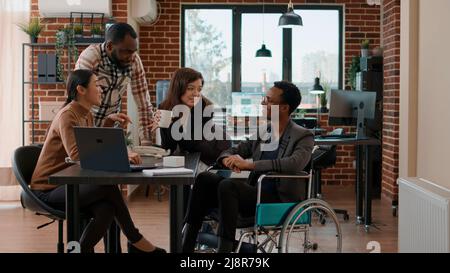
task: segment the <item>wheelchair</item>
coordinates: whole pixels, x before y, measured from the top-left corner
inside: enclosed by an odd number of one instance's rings
[[[293,175],[274,173],[267,173],[259,176],[257,182],[257,201],[255,205],[255,217],[238,217],[237,234],[240,234],[235,247],[235,253],[253,253],[257,252],[264,253],[271,253],[275,252],[282,253],[335,252],[341,253],[342,249],[342,234],[341,227],[336,214],[332,207],[326,202],[320,199],[312,198],[312,171]],[[295,203],[261,203],[261,183],[280,178],[291,180],[295,183],[303,183],[307,180],[307,198],[303,201]],[[197,240],[196,252],[214,253],[218,239],[217,235],[218,219],[216,211],[212,211],[205,219]],[[331,221],[325,227],[321,222],[323,216],[327,216]],[[206,171],[214,171],[216,167],[212,166]],[[219,175],[224,175],[224,170],[218,170]]]

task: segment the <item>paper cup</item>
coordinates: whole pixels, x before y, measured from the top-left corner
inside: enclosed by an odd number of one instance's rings
[[[159,127],[162,128],[169,128],[170,125],[172,121],[172,111],[164,110],[159,110],[160,112],[160,116]]]

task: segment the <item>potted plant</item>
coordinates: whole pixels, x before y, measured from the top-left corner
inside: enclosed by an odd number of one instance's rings
[[[18,25],[20,29],[30,36],[30,39],[31,43],[37,43],[37,40],[39,35],[43,28],[40,18],[32,18],[27,25],[26,23],[18,24]]]
[[[58,81],[65,81],[64,71],[64,67],[61,61],[64,55],[64,48],[66,47],[71,56],[74,63],[78,60],[78,50],[75,44],[74,35],[74,28],[65,27],[60,29],[56,32],[56,36],[55,49],[57,58],[57,77]]]
[[[76,25],[74,25],[73,29],[75,37],[76,38],[82,38],[83,36],[83,29],[82,25],[78,24]]]
[[[69,28],[65,27],[57,30],[56,35],[56,43],[58,46],[58,42],[65,44],[67,39],[67,37],[71,32]]]
[[[370,41],[367,39],[366,39],[361,42],[361,56],[364,57],[368,57],[369,55],[369,49]]]
[[[360,72],[360,57],[354,56],[352,60],[352,62],[349,68],[347,76],[347,85],[352,89],[350,90],[355,90],[356,88],[356,77],[358,72]]]
[[[383,55],[384,48],[379,46],[377,47],[375,47],[372,51],[372,55],[378,57],[382,57]]]
[[[326,82],[324,82],[323,81],[322,86],[324,90],[324,93],[320,95],[320,99],[321,111],[323,113],[327,113],[328,111],[328,107],[327,109],[328,103],[327,95],[330,88],[330,84]]]
[[[295,113],[293,118],[296,119],[303,119],[305,117],[306,111],[305,109],[296,109]]]
[[[95,38],[102,38],[103,34],[103,32],[101,26],[97,25],[93,25],[91,29],[91,33],[94,39]]]

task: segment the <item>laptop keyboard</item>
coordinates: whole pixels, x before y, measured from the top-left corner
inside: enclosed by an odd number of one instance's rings
[[[345,134],[343,135],[324,135],[317,138],[321,139],[347,139],[356,138],[356,134]]]

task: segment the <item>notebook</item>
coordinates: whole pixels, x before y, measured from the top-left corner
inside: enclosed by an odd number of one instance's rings
[[[155,176],[174,175],[189,174],[193,174],[193,170],[185,168],[163,168],[161,169],[153,169],[143,170],[143,173],[151,176]]]

